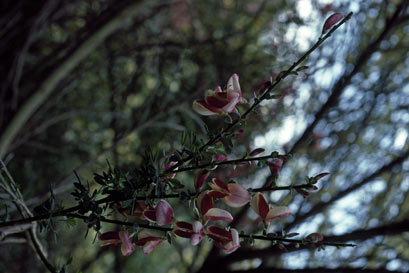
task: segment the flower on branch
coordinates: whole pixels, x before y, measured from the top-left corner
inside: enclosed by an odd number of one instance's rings
[[[233,252],[239,248],[240,247],[240,243],[239,234],[237,230],[233,228],[230,229],[230,232],[225,230],[225,229],[215,226],[209,226],[206,231],[206,235],[211,238],[212,238],[215,246],[223,250],[224,250],[225,253],[229,254]]]
[[[195,186],[196,192],[199,192],[204,183],[209,176],[210,174],[209,172],[201,170],[202,171],[199,171],[195,178]]]
[[[233,183],[227,184],[216,178],[212,178],[212,183],[208,183],[212,189],[212,190],[207,193],[214,198],[223,198],[224,202],[229,206],[234,207],[241,207],[248,203],[251,199],[249,192],[242,185]]]
[[[248,154],[251,156],[255,156],[259,154],[264,152],[266,150],[262,148],[257,148],[253,150]]]
[[[268,165],[270,169],[271,174],[275,177],[278,177],[283,164],[283,160],[279,158],[274,158],[269,162],[267,162]]]
[[[164,170],[165,172],[172,168],[173,166],[177,164],[177,162],[173,161],[169,162],[164,168]],[[177,173],[171,173],[167,175],[167,178],[172,179],[174,179],[175,178]],[[176,169],[177,171],[177,168]]]
[[[180,222],[176,222],[173,231],[173,233],[181,237],[185,238],[189,238],[192,245],[196,245],[199,244],[203,237],[204,233],[204,229],[202,223],[198,221],[196,221],[192,224],[182,221],[178,221]]]
[[[325,34],[329,30],[338,22],[344,17],[343,14],[339,13],[336,13],[332,15],[325,21],[322,31],[322,34]]]
[[[288,207],[282,206],[275,206],[271,204],[268,204],[266,200],[262,194],[260,193],[256,193],[253,197],[252,201],[251,202],[251,206],[258,215],[263,219],[266,226],[269,227],[271,219],[272,220],[278,218],[282,218],[290,216],[290,211]]]
[[[142,250],[144,254],[148,254],[157,246],[162,242],[162,239],[153,235],[150,233],[146,231],[142,230],[142,231],[138,233],[138,241],[135,242],[135,245],[143,247],[142,248]]]
[[[207,222],[208,221],[224,221],[230,223],[233,219],[232,215],[227,211],[222,209],[212,207],[215,205],[214,204],[213,198],[209,195],[209,191],[206,191],[199,195],[197,199],[199,210],[203,217],[203,220]]]
[[[198,113],[205,116],[216,115],[222,113],[229,113],[233,112],[237,104],[242,100],[242,96],[241,89],[239,83],[239,78],[237,74],[233,74],[230,78],[228,82],[226,90],[222,90],[220,86],[216,87],[216,90],[207,90],[204,100],[195,100],[193,103],[193,109]]]
[[[317,243],[323,240],[324,238],[322,234],[320,233],[312,233],[308,235],[305,239],[305,241],[312,243]]]
[[[222,221],[230,223],[233,219],[233,216],[227,211],[222,209],[216,208],[210,208],[203,216],[204,221]]]
[[[172,208],[168,202],[164,200],[161,200],[154,209],[149,208],[144,211],[143,216],[148,220],[152,222],[156,222],[160,226],[169,224],[173,221],[174,217],[174,212]]]
[[[124,256],[129,256],[134,251],[134,247],[131,242],[129,232],[125,231],[110,231],[112,232],[107,232],[102,234],[98,237],[101,242],[102,247],[103,246],[108,245],[121,245],[121,251]]]

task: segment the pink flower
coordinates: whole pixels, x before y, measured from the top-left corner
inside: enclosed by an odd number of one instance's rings
[[[270,169],[271,174],[276,177],[278,177],[283,164],[283,160],[278,158],[274,158],[270,161],[272,162],[267,162],[268,165]]]
[[[134,243],[136,244],[134,245],[141,246],[142,248],[142,250],[144,254],[148,254],[157,246],[162,242],[162,239],[153,235],[150,233],[146,231],[142,230],[142,231],[138,233],[138,241]]]
[[[252,156],[254,156],[264,152],[266,150],[262,148],[257,148],[253,150],[252,150],[249,155]]]
[[[168,202],[164,200],[161,200],[154,209],[149,208],[145,210],[143,214],[146,219],[152,222],[156,222],[159,225],[167,225],[171,223],[173,221],[174,217],[174,212],[172,208]]]
[[[121,251],[124,256],[129,256],[134,251],[134,247],[131,242],[130,238],[130,234],[126,231],[113,231],[111,232],[107,232],[100,235],[99,238],[100,241],[102,246],[109,245],[116,245],[120,244],[121,246]]]
[[[195,186],[196,192],[199,192],[204,183],[208,177],[209,177],[210,173],[206,171],[199,171],[195,178]]]
[[[338,22],[344,17],[343,14],[339,13],[334,13],[336,14],[333,14],[329,17],[328,18],[325,22],[322,30],[322,34],[324,34],[329,30]]]
[[[271,204],[268,204],[264,197],[261,193],[256,193],[253,197],[252,201],[251,202],[251,206],[258,215],[264,220],[265,224],[267,227],[270,225],[270,221],[277,218],[282,218],[290,216],[290,211],[288,207],[282,206],[275,206]]]
[[[234,207],[241,207],[248,203],[251,199],[250,195],[245,187],[239,184],[226,184],[217,178],[213,178],[211,183],[209,184],[212,189],[208,194],[215,198],[223,198],[224,202],[229,206]]]
[[[192,224],[185,222],[181,221],[175,223],[175,226],[173,230],[173,233],[181,237],[186,238],[190,238],[190,242],[192,245],[196,245],[200,243],[204,234],[204,229],[202,223],[198,221],[196,221]]]
[[[216,208],[212,208],[208,210],[203,216],[204,221],[222,221],[230,223],[233,219],[232,215],[227,211],[222,209]]]
[[[208,195],[208,191],[204,191],[199,195],[197,199],[197,203],[199,210],[202,215],[206,214],[209,209],[213,208],[214,204],[213,198],[212,197]]]
[[[220,154],[216,154],[216,160],[219,161],[223,161],[227,159],[227,156],[222,155]]]
[[[218,208],[214,208],[214,203],[213,198],[209,195],[209,191],[204,192],[198,196],[197,201],[200,213],[202,214],[204,222],[205,221],[224,221],[230,223],[233,219],[232,215],[227,211]]]
[[[232,228],[231,227],[230,232],[226,230],[216,226],[209,226],[206,231],[206,235],[213,239],[214,243],[215,246],[223,250],[228,254],[232,253],[240,247],[240,242],[239,235],[236,229]]]
[[[193,109],[198,113],[205,116],[216,115],[222,113],[230,113],[234,111],[236,104],[242,100],[242,95],[239,83],[239,78],[237,74],[233,74],[230,78],[228,82],[226,90],[223,91],[219,85],[214,91],[210,90],[206,92],[205,99],[203,100],[195,100],[193,103]]]
[[[164,170],[165,172],[172,168],[173,166],[177,164],[177,162],[173,161],[169,162],[164,168]],[[167,176],[167,178],[171,179],[175,178],[177,173],[169,173]]]

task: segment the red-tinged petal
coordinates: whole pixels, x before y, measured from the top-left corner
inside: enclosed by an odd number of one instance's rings
[[[253,149],[255,150],[251,151],[249,155],[252,156],[254,156],[264,152],[266,150],[262,148],[256,148],[258,149]]]
[[[261,193],[256,193],[253,198],[251,202],[251,207],[259,214],[261,218],[265,219],[269,211],[269,207],[267,202],[264,197]]]
[[[143,253],[147,255],[151,253],[149,252],[152,252],[156,246],[158,246],[161,242],[161,241],[159,238],[158,240],[152,241],[147,242],[145,245],[143,245],[142,249]]]
[[[323,240],[324,238],[324,236],[322,234],[318,233],[311,233],[313,234],[309,234],[305,239],[307,241],[312,243],[316,243]]]
[[[265,218],[265,222],[267,226],[269,226],[269,222],[274,219],[279,218],[283,218],[287,217],[291,215],[290,209],[288,207],[282,206],[276,206],[270,205],[270,209],[266,217]]]
[[[98,238],[100,241],[111,241],[115,240],[119,241],[120,240],[119,236],[119,232],[117,231],[109,231],[111,232],[106,232],[100,235]]]
[[[226,243],[232,240],[232,236],[231,233],[222,228],[215,226],[209,226],[206,231],[206,235],[213,239],[213,240]]]
[[[176,162],[172,161],[170,162],[164,167],[164,171],[167,171],[176,164],[178,163]],[[171,179],[175,178],[177,173],[172,173],[168,174],[167,178]]]
[[[194,246],[200,243],[203,237],[203,235],[198,233],[195,234],[194,233],[190,239],[190,244]]]
[[[232,241],[226,244],[225,247],[225,251],[228,255],[229,254],[235,251],[240,247],[240,243],[239,234],[237,230],[233,228],[231,228]]]
[[[119,233],[119,237],[121,241],[121,251],[124,256],[129,256],[134,251],[134,247],[131,242],[130,238],[130,234],[126,231],[120,231]]]
[[[192,224],[191,224],[187,222],[181,221],[179,221],[175,223],[175,227],[181,229],[185,229],[192,230],[193,228]]]
[[[180,230],[173,230],[173,233],[178,236],[180,237],[187,238],[191,238],[194,233],[190,231],[191,232]]]
[[[224,106],[221,110],[223,111],[221,112],[229,113],[233,112],[236,106],[240,101],[240,98],[238,97],[232,97],[228,99],[230,100],[228,104]],[[233,96],[235,96],[234,94]]]
[[[343,14],[339,13],[335,13],[329,17],[328,18],[325,22],[322,30],[322,34],[324,34],[330,29],[338,22],[344,17]]]
[[[167,225],[171,223],[173,221],[174,217],[174,212],[172,208],[168,202],[164,200],[161,200],[158,204],[155,209],[156,217],[156,221],[158,225]]]
[[[297,192],[305,197],[309,196],[310,194],[310,193],[302,189],[295,189]]]
[[[157,221],[156,216],[156,211],[153,209],[146,209],[143,213],[144,218],[149,221],[154,222],[156,222]]]
[[[149,254],[156,246],[160,244],[162,240],[160,238],[156,237],[150,233],[144,230],[138,233],[138,241],[134,243],[136,244],[134,245],[142,246],[142,250],[144,254]]]
[[[249,193],[246,188],[239,184],[228,184],[228,189],[230,193],[230,195],[225,197],[224,200],[227,205],[233,207],[241,207],[248,203],[251,199],[251,197]]]
[[[229,100],[224,96],[226,95],[221,95],[224,93],[216,93],[212,96],[206,96],[205,99],[206,104],[212,107],[217,108],[222,108],[229,103]]]
[[[207,191],[206,191],[199,195],[199,196],[197,200],[198,202],[199,209],[202,215],[206,214],[209,209],[213,208],[214,205],[213,198],[207,194],[209,192]]]
[[[211,208],[204,214],[203,219],[206,221],[222,221],[230,223],[233,219],[232,215],[227,211],[217,208]]]
[[[223,161],[227,159],[229,157],[220,154],[216,154],[216,160],[219,161]]]
[[[222,190],[228,191],[228,189],[227,184],[222,181],[221,180],[217,178],[213,178],[212,181],[215,185],[216,185]],[[212,188],[213,188],[212,186],[210,185]],[[216,188],[214,188],[214,189],[218,189]]]
[[[204,183],[209,176],[210,174],[210,172],[204,171],[199,171],[195,179],[195,186],[196,192],[199,192]]]
[[[279,173],[283,164],[283,160],[278,158],[275,158],[271,160],[273,161],[266,163],[268,164],[272,175],[278,177],[279,175]]]
[[[227,85],[227,93],[236,93],[238,96],[239,94],[239,101],[241,100],[242,94],[239,82],[239,77],[237,74],[233,74],[230,78]]]
[[[208,190],[208,195],[214,198],[221,199],[219,198],[223,198],[229,195],[228,193],[217,191],[219,190],[210,190],[209,192]]]
[[[322,178],[328,175],[330,173],[325,172],[323,173],[321,173],[315,176],[314,179],[317,181]]]
[[[219,109],[212,107],[207,104],[202,100],[196,101],[198,100],[195,100],[192,107],[194,111],[195,111],[201,115],[207,116],[214,115],[218,114],[220,111]]]

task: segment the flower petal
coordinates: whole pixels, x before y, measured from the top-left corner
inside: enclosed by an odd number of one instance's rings
[[[210,174],[210,172],[205,171],[201,170],[203,171],[199,171],[195,178],[195,186],[196,192],[199,192],[204,183],[209,176]]]
[[[212,183],[210,183],[210,187],[213,189],[221,191],[228,191],[228,187],[226,183],[225,183],[219,179],[217,178],[213,178],[212,181]]]
[[[255,149],[252,151],[251,151],[249,155],[252,156],[254,156],[264,152],[266,150],[262,148],[257,148]]]
[[[144,254],[148,254],[158,245],[163,241],[159,238],[146,231],[142,230],[142,231],[138,233],[138,241],[134,244],[137,245],[142,246],[142,250]]]
[[[209,106],[205,101],[201,100],[195,100],[192,107],[194,111],[195,111],[201,115],[207,116],[214,115],[218,114],[219,110],[219,109]]]
[[[205,191],[199,195],[197,200],[199,209],[202,215],[206,214],[209,209],[213,208],[214,204],[213,199],[212,197],[208,195],[208,191]]]
[[[206,235],[218,242],[221,242],[226,243],[232,240],[232,236],[231,233],[222,228],[215,226],[209,226],[206,231]]]
[[[160,225],[167,225],[171,223],[173,221],[174,217],[174,212],[172,208],[168,202],[164,200],[161,200],[158,204],[155,209],[156,219],[157,224]]]
[[[269,211],[266,217],[265,218],[265,222],[267,226],[271,220],[278,218],[282,218],[287,217],[291,215],[290,209],[288,207],[282,206],[275,206],[270,204],[269,209]]]
[[[259,214],[261,218],[265,219],[269,211],[269,207],[264,197],[261,193],[256,193],[253,197],[252,201],[251,202],[251,207]]]
[[[232,241],[226,244],[225,247],[225,253],[229,254],[235,251],[240,247],[240,243],[239,234],[237,230],[233,228],[232,227],[230,231],[232,235]]]
[[[272,161],[267,163],[270,169],[271,174],[276,177],[278,177],[283,164],[283,160],[278,158],[275,158],[271,160]]]
[[[207,221],[221,221],[228,222],[228,223],[232,222],[233,218],[231,214],[228,211],[217,208],[210,208],[203,217],[204,220]]]
[[[131,242],[129,232],[125,231],[120,231],[119,233],[119,237],[121,241],[121,251],[124,256],[129,256],[134,251],[134,247]]]
[[[248,203],[251,199],[251,197],[249,193],[246,188],[239,184],[229,184],[227,186],[230,193],[232,193],[228,196],[224,197],[224,200],[226,204],[232,207],[241,207]]]
[[[339,21],[344,17],[343,14],[339,13],[336,13],[332,15],[325,21],[322,31],[322,34],[324,34],[330,29]]]
[[[230,92],[238,94],[239,100],[240,102],[242,95],[241,90],[239,82],[239,77],[237,74],[233,74],[230,78],[227,85],[227,92],[230,93]]]

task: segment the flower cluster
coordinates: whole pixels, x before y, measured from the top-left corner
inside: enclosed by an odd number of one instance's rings
[[[245,205],[251,201],[251,206],[260,216],[264,221],[267,228],[270,224],[270,221],[277,218],[290,216],[290,210],[286,207],[280,207],[269,204],[261,193],[257,193],[252,197],[246,188],[239,184],[233,183],[226,183],[214,177],[209,184],[210,190],[204,190],[196,199],[199,219],[191,223],[183,221],[176,221],[173,226],[172,231],[177,236],[190,239],[191,245],[198,245],[205,235],[213,240],[214,245],[227,253],[231,253],[240,247],[239,233],[233,228],[227,230],[218,226],[207,224],[210,222],[220,221],[228,223],[232,222],[233,218],[229,211],[214,207],[215,199],[222,199],[226,205],[237,208]],[[163,238],[154,235],[142,229],[137,235],[137,240],[131,244],[131,234],[126,231],[106,232],[99,236],[102,245],[121,245],[121,250],[123,255],[128,256],[133,252],[136,246],[141,246],[143,253],[148,254],[157,246],[162,242]],[[160,226],[173,223],[174,219],[174,212],[169,203],[164,200],[160,200],[158,204],[152,209],[142,201],[137,202],[132,213],[122,213],[133,216],[137,216],[144,220],[156,223]],[[200,171],[196,177],[195,181],[196,189],[200,190],[211,173]]]
[[[221,249],[226,253],[232,253],[240,247],[240,236],[237,230],[228,226],[222,227],[213,224],[213,222],[223,222],[229,224],[234,220],[232,214],[227,210],[215,207],[215,200],[221,199],[228,207],[238,208],[250,204],[251,208],[258,214],[263,221],[266,230],[273,220],[290,216],[290,209],[285,206],[278,206],[268,203],[261,190],[251,195],[248,189],[233,181],[225,182],[218,178],[212,178],[211,182],[207,183],[208,189],[203,189],[211,173],[207,170],[200,170],[197,174],[194,181],[194,187],[196,191],[194,195],[194,204],[193,208],[196,218],[192,223],[184,221],[176,221],[174,211],[170,204],[163,199],[158,202],[156,206],[152,207],[145,201],[140,201],[133,203],[131,212],[129,209],[124,210],[118,203],[116,209],[126,216],[135,216],[147,221],[154,223],[158,226],[172,225],[174,226],[160,229],[171,232],[177,236],[189,239],[191,245],[198,245],[205,236],[212,239],[214,246]],[[194,110],[203,115],[214,115],[233,112],[237,104],[242,101],[242,95],[237,74],[232,74],[224,91],[219,85],[214,91],[208,91],[204,100],[196,100],[193,104]],[[106,232],[100,235],[99,239],[103,245],[120,245],[123,256],[128,256],[135,250],[135,246],[141,246],[143,253],[148,254],[165,239],[154,235],[143,229],[139,233],[131,234],[126,230]],[[264,162],[269,168],[274,179],[278,179],[285,157],[270,156]],[[166,179],[175,180],[176,172],[172,172],[174,166],[179,163],[172,161],[173,155],[168,164],[163,169]],[[323,238],[319,233],[313,233],[305,239],[306,243],[319,244]],[[318,189],[314,184],[328,173],[323,173],[308,179],[308,188],[313,190]],[[257,148],[248,154],[254,156],[264,152],[264,148]],[[224,161],[228,157],[217,154],[216,162]],[[305,196],[306,191],[299,187],[295,189]],[[326,28],[330,28],[338,17],[328,23]]]

